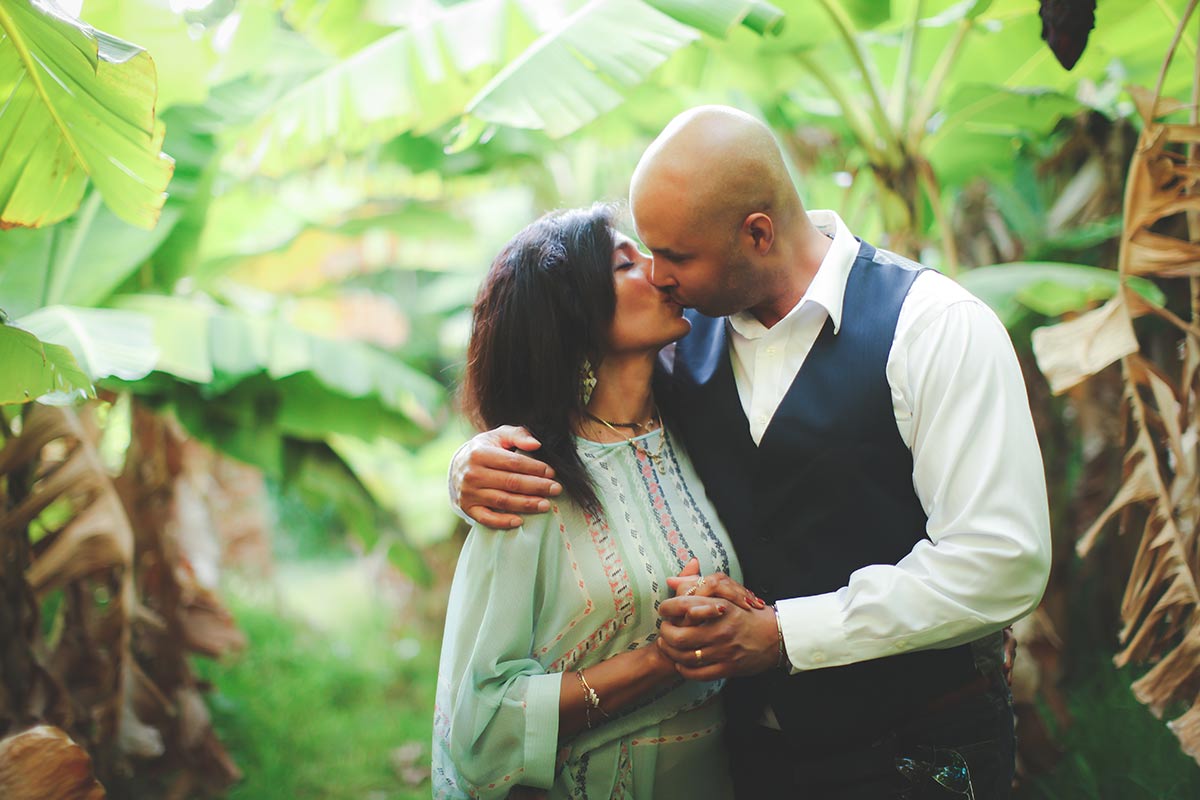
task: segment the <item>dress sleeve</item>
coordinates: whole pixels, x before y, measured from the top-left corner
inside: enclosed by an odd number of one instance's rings
[[[472,796],[503,798],[515,784],[549,789],[554,779],[558,737],[561,673],[548,673],[531,655],[539,609],[553,600],[542,577],[557,561],[544,545],[550,515],[526,517],[526,525],[515,530],[472,529],[460,556],[450,595],[438,680],[437,715],[444,729],[439,733],[459,779],[471,783]]]

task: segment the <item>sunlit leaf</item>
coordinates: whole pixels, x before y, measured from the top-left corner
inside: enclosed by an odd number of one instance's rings
[[[137,380],[149,374],[157,362],[158,352],[154,345],[151,321],[140,314],[124,311],[56,305],[42,308],[18,320],[18,324],[44,341],[67,347],[76,357],[82,370],[94,381],[114,376],[124,380]]]
[[[0,112],[0,226],[38,226],[58,222],[76,211],[89,176],[115,214],[132,224],[148,229],[156,225],[172,170],[172,160],[160,151],[165,129],[154,117],[156,82],[154,65],[146,51],[74,20],[44,0],[0,3],[0,97],[6,98]]]
[[[0,405],[26,403],[48,395],[57,395],[65,400],[94,397],[94,388],[71,352],[65,347],[40,341],[34,334],[8,324],[0,324],[0,364],[4,365],[0,373]]]
[[[519,58],[506,66],[467,106],[468,113],[484,121],[510,126],[545,130],[551,137],[564,136],[623,102],[623,92],[642,82],[676,50],[699,39],[699,32],[638,0],[592,0],[553,31],[546,33]]]
[[[962,273],[957,277],[960,283],[992,308],[1008,326],[1012,326],[1029,310],[1052,318],[1069,312],[1086,310],[1097,302],[1111,298],[1121,287],[1120,276],[1114,271],[1085,265],[1049,262],[1015,262],[979,267]],[[1152,304],[1161,305],[1166,301],[1162,291],[1151,282],[1143,279],[1136,279],[1129,284]]]
[[[277,174],[319,162],[334,151],[355,152],[409,130],[428,131],[453,118],[493,71],[536,36],[517,0],[470,0],[432,13],[410,27],[388,34],[287,92],[263,112],[238,143],[235,154],[242,163],[268,174]]]

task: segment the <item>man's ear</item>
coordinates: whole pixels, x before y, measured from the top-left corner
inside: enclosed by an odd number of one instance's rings
[[[770,250],[773,244],[774,238],[773,222],[769,216],[761,212],[755,212],[746,217],[742,225],[742,233],[752,245],[755,252],[761,256],[765,256]]]

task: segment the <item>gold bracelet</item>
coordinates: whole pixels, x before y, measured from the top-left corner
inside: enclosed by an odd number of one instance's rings
[[[607,719],[609,715],[601,708],[598,695],[588,683],[581,670],[575,673],[580,684],[584,692],[585,706],[585,722],[588,729],[592,729],[591,714],[591,710],[596,710]]]
[[[777,626],[779,657],[778,656],[777,667],[782,668],[791,673],[791,665],[790,660],[787,655],[784,639],[782,625],[778,609],[776,604],[772,604],[772,608],[775,614],[775,619]]]

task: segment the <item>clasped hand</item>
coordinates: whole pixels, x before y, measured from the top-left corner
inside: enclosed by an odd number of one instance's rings
[[[756,674],[774,667],[779,661],[779,639],[774,610],[741,584],[724,574],[716,573],[700,577],[698,560],[692,559],[678,577],[667,578],[676,595],[660,604],[659,614],[662,619],[657,644],[661,652],[674,662],[678,673],[687,680],[707,681],[730,677]]]

